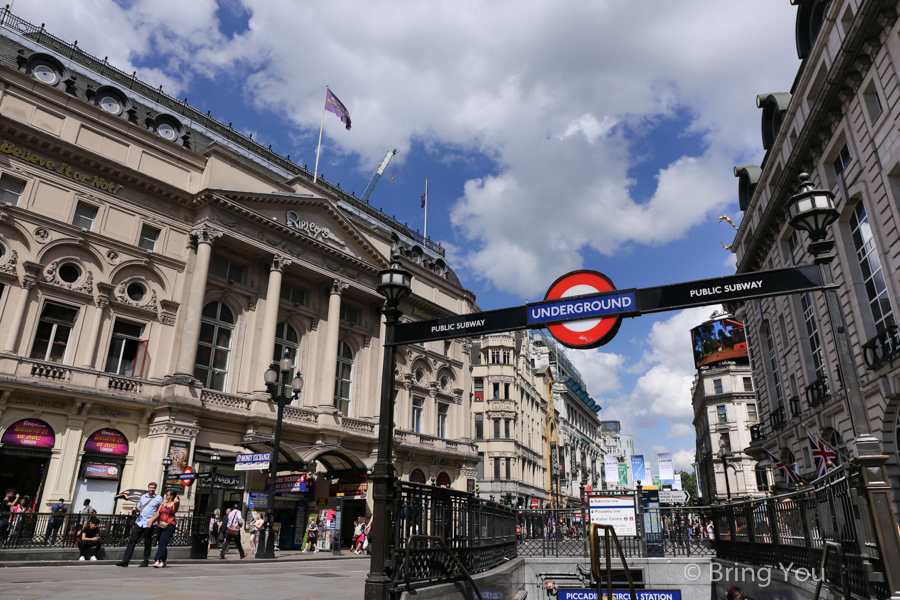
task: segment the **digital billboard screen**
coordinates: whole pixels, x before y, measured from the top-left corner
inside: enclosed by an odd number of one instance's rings
[[[746,358],[748,354],[744,328],[744,324],[732,319],[723,319],[705,323],[691,330],[693,345],[693,350],[696,368],[724,361]]]

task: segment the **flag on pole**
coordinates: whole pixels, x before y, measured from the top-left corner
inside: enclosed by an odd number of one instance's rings
[[[427,199],[427,197],[425,193],[424,192],[421,196],[421,208],[425,208]]]
[[[799,477],[794,469],[789,466],[780,460],[773,454],[767,450],[765,450],[775,464],[776,469],[780,470],[785,482],[795,482],[799,481]]]
[[[392,182],[396,181],[396,174],[392,174]]]
[[[807,429],[808,438],[813,449],[812,454],[815,460],[817,469],[817,476],[825,475],[828,471],[836,467],[839,463],[836,453],[830,449],[818,438]],[[831,463],[831,467],[828,466],[829,460]]]
[[[338,116],[345,125],[347,130],[351,130],[351,120],[349,112],[337,97],[327,88],[326,103],[326,110]]]

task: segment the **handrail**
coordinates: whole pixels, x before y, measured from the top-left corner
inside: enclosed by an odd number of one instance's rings
[[[838,554],[838,561],[840,565],[841,587],[844,591],[845,598],[849,600],[850,593],[845,581],[845,575],[843,563],[843,549],[839,543],[832,541],[826,541],[823,545],[823,552],[821,564],[822,575],[817,581],[813,600],[819,600],[821,587],[824,580],[824,572],[830,548],[835,549]]]
[[[602,598],[602,585],[600,581],[600,570],[598,560],[598,551],[599,537],[596,532],[602,528],[605,532],[605,537],[607,585],[607,597],[611,600],[613,599],[610,542],[610,532],[614,542],[628,582],[632,600],[637,600],[636,592],[631,574],[613,525],[592,523],[589,530],[590,542],[590,550],[591,572],[596,584],[597,598]]]
[[[479,600],[484,600],[473,579],[462,563],[451,549],[446,544],[442,538],[437,536],[417,535],[412,535],[407,538],[405,561],[406,565],[409,565],[411,544],[412,540],[422,540],[437,541],[457,564],[460,570],[472,586],[478,596]],[[407,585],[413,582],[409,576],[409,571],[407,568],[404,574]]]

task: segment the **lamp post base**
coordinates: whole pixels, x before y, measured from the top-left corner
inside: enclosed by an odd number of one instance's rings
[[[264,528],[260,533],[260,538],[258,542],[258,548],[255,557],[258,559],[275,559],[276,537],[277,537],[276,533],[272,527],[271,522],[267,522]]]

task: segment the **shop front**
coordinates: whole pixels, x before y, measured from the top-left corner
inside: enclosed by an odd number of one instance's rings
[[[47,472],[56,438],[55,433],[49,424],[39,419],[27,418],[11,423],[0,439],[0,494],[7,489],[13,489],[23,498],[27,496],[30,500],[28,510],[35,511],[40,505],[40,501],[45,485]]]
[[[109,428],[102,428],[91,434],[85,443],[72,503],[72,510],[76,512],[81,510],[84,500],[89,499],[93,508],[100,514],[111,514],[115,512],[116,496],[119,492],[122,475],[129,450],[129,442],[120,430]]]
[[[283,472],[276,477],[274,510],[275,514],[275,523],[279,523],[279,535],[278,539],[279,547],[283,549],[298,549],[302,547],[306,525],[307,505],[312,499],[312,491],[307,485],[307,473],[287,473]],[[267,512],[270,478],[266,475],[264,492],[250,492],[248,501],[248,505],[252,512]]]
[[[355,524],[360,517],[366,518],[366,503],[368,484],[365,480],[354,483],[331,483],[329,496],[334,498],[337,506],[337,499],[341,497],[340,538],[343,547],[349,547],[352,542],[353,532]],[[335,514],[331,520],[335,520]]]

